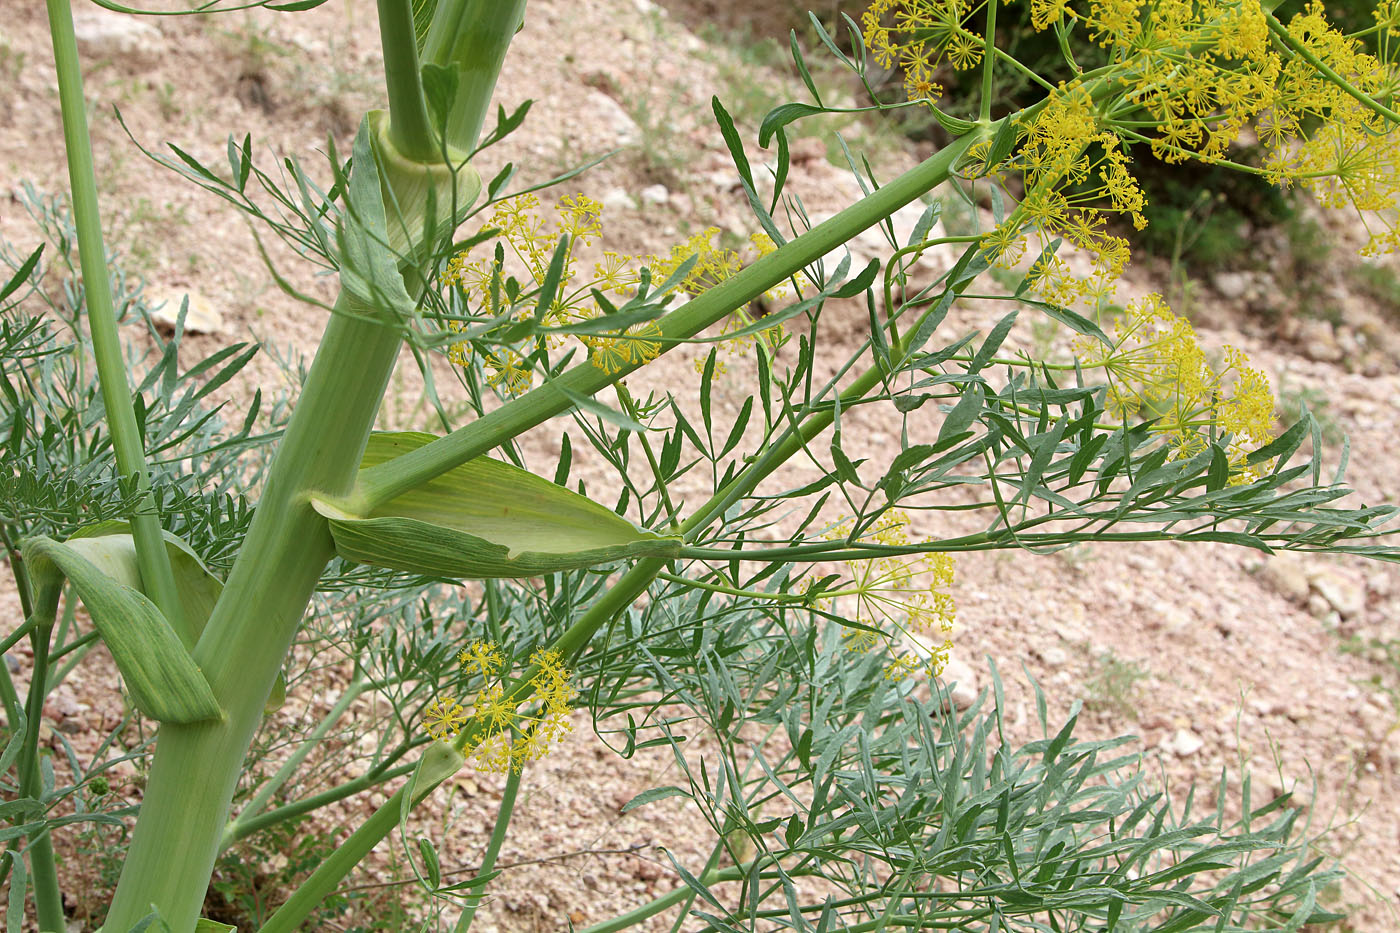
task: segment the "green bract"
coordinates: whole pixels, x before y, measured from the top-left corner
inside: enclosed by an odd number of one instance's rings
[[[670,558],[679,554],[681,540],[642,529],[603,506],[515,466],[480,456],[376,508],[363,511],[328,498],[312,496],[313,507],[329,520],[338,555],[347,560],[400,570],[459,579],[529,577],[643,557]],[[377,466],[436,440],[432,435],[413,432],[372,434],[361,467]]]
[[[204,676],[167,620],[144,594],[120,578],[130,580],[135,572],[135,546],[127,535],[74,538],[65,545],[42,535],[29,538],[22,543],[22,552],[37,590],[53,590],[67,577],[82,600],[115,661],[136,707],[153,719],[164,722],[189,723],[222,718],[222,712]],[[189,580],[181,591],[208,592],[199,580]],[[178,580],[191,565],[179,560],[174,565]]]

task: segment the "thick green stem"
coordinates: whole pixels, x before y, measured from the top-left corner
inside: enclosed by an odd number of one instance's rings
[[[117,325],[105,255],[79,59],[69,0],[46,0],[54,53],[71,190],[73,222],[76,229],[87,316],[102,395],[118,470],[125,477],[134,478],[143,494],[131,523],[144,590],[178,633],[190,632],[182,610],[149,483],[141,432],[135,417]]]
[[[493,871],[506,837],[522,777],[522,770],[511,770],[508,774],[495,824],[478,872],[478,876],[484,876]],[[458,921],[453,933],[467,933],[484,895],[484,885],[477,888],[475,893],[471,895]]]
[[[455,69],[457,77],[457,95],[447,121],[444,144],[469,153],[477,144],[487,110],[484,103],[491,98],[511,39],[523,23],[526,0],[441,0],[425,40],[422,62]]]
[[[263,707],[311,596],[334,551],[325,520],[309,506],[310,492],[349,491],[399,350],[400,336],[396,328],[374,321],[375,311],[342,292],[283,440],[240,554],[194,653],[226,715],[225,722],[162,726],[146,795],[108,920],[113,930],[126,930],[156,906],[173,931],[190,931],[199,915],[246,749],[263,715]]]
[[[175,933],[194,929],[226,826],[230,803],[250,741],[263,715],[263,707],[322,572],[334,553],[326,521],[309,506],[310,493],[339,497],[349,493],[402,342],[399,330],[378,311],[342,290],[291,421],[288,425],[248,533],[221,596],[193,652],[226,714],[224,722],[162,727],[145,798],[107,922],[112,930],[127,930],[155,907]],[[455,107],[480,127],[495,79],[466,90],[459,87]],[[483,25],[473,20],[462,23],[463,30],[479,31]],[[476,143],[473,132],[459,147],[467,151]],[[515,30],[494,38],[504,47]]]
[[[56,860],[50,831],[46,829],[31,838],[27,850],[35,899],[38,923],[41,933],[64,933],[68,928],[56,871]]]
[[[385,75],[390,118],[389,134],[395,149],[407,158],[424,163],[437,162],[441,155],[430,125],[420,79],[412,9],[409,0],[378,0],[378,12],[385,67]]]
[[[709,327],[793,275],[946,180],[953,165],[974,138],[970,135],[960,138],[923,163],[883,187],[861,201],[791,241],[661,319],[662,352]],[[483,416],[455,432],[360,474],[354,506],[367,512],[567,410],[575,405],[569,395],[591,396],[644,364],[635,362],[611,373],[585,361],[555,380]]]

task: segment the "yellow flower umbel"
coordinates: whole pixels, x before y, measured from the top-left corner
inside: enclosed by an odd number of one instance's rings
[[[967,70],[980,63],[983,49],[979,36],[963,27],[963,23],[986,4],[963,0],[875,0],[862,16],[863,39],[881,68],[897,68],[903,72],[906,97],[910,100],[938,100],[944,89],[933,79],[940,64],[945,60],[958,70]]]
[[[890,647],[893,659],[886,669],[886,675],[895,680],[921,670],[933,677],[942,672],[952,648],[951,634],[957,611],[950,590],[954,575],[952,555],[937,553],[845,562],[843,578],[820,592],[819,601],[825,610],[850,623],[841,634],[851,651],[872,651],[883,644]],[[897,510],[888,510],[868,531],[869,539],[875,543],[896,546],[909,544],[907,515]],[[827,533],[828,540],[848,539],[853,526],[848,519]]]
[[[434,739],[447,740],[459,736],[465,727],[473,738],[465,750],[482,771],[502,773],[508,770],[520,771],[526,762],[542,758],[573,728],[569,720],[572,700],[576,695],[558,653],[550,649],[537,650],[530,656],[530,664],[537,669],[530,679],[532,712],[521,712],[520,702],[507,695],[505,685],[498,676],[504,663],[495,645],[478,641],[459,652],[457,658],[470,677],[480,677],[482,684],[471,704],[472,712],[469,716],[464,705],[451,696],[437,698],[425,709],[424,728]]]
[[[433,700],[426,709],[424,715],[424,726],[429,735],[440,740],[459,734],[461,728],[467,721],[464,707],[451,696],[444,696]]]
[[[1011,159],[982,170],[982,174],[1016,172],[1022,176],[1025,194],[1019,206],[983,240],[990,258],[1000,266],[1009,267],[1026,253],[1028,240],[1034,242],[1038,256],[1029,273],[1034,293],[1047,302],[1068,307],[1081,304],[1091,308],[1111,295],[1130,257],[1127,240],[1108,231],[1109,220],[1116,215],[1128,218],[1136,229],[1145,228],[1145,198],[1128,168],[1128,159],[1116,134],[1099,129],[1096,105],[1081,85],[1060,86],[1034,118],[1024,124],[1021,148]],[[1062,257],[1045,251],[1055,239],[1063,239],[1092,257],[1093,271],[1087,278],[1075,275]]]
[[[1061,261],[1050,258],[1032,273],[1044,297],[1062,303],[1106,296],[1127,252],[1100,231],[1101,208],[1087,207],[1093,193],[1112,211],[1127,213],[1140,226],[1140,198],[1118,144],[1147,143],[1166,161],[1196,160],[1214,165],[1238,156],[1239,144],[1258,142],[1263,154],[1256,165],[1230,164],[1284,185],[1298,183],[1312,190],[1325,206],[1356,209],[1372,237],[1363,252],[1372,254],[1400,247],[1395,206],[1400,202],[1400,119],[1390,105],[1400,87],[1394,38],[1400,18],[1393,0],[1377,5],[1376,28],[1345,36],[1330,23],[1319,0],[1281,25],[1258,0],[1029,0],[1033,28],[1078,28],[1100,47],[1095,59],[1067,62],[1076,77],[1052,91],[1048,102],[1021,126],[1021,149],[997,167],[999,174],[1022,173],[1026,198],[990,244],[995,255],[1005,255],[1027,224],[1044,243],[1058,235],[1094,254],[1097,266],[1086,284],[1076,284]],[[903,69],[908,97],[934,100],[942,93],[932,77],[944,63],[960,69],[976,63],[976,35],[965,27],[985,5],[963,0],[874,0],[862,17],[864,40],[879,66]],[[1095,192],[1082,186],[1094,166],[1089,159],[1108,163]],[[1031,75],[1028,65],[1007,61],[1006,65]]]
[[[1158,294],[1131,303],[1115,318],[1109,347],[1088,337],[1075,342],[1080,367],[1103,370],[1108,387],[1107,410],[1113,417],[1124,420],[1140,415],[1156,419],[1152,430],[1166,437],[1178,457],[1189,457],[1205,449],[1211,437],[1231,437],[1227,447],[1233,482],[1246,482],[1268,466],[1264,463],[1245,470],[1246,455],[1273,440],[1274,403],[1265,374],[1249,366],[1247,356],[1235,347],[1224,347],[1222,365],[1212,366],[1190,323],[1174,314]]]
[[[543,283],[561,238],[566,242],[560,289],[539,323],[549,328],[590,320],[602,314],[593,292],[629,297],[638,287],[641,266],[649,267],[654,285],[663,282],[694,256],[695,262],[679,285],[681,291],[694,295],[733,276],[743,266],[738,252],[713,246],[719,228],[706,228],[661,256],[637,257],[605,250],[586,278],[580,274],[578,252],[600,239],[603,205],[583,195],[564,197],[557,204],[552,223],[541,217],[539,198],[528,193],[497,206],[486,226],[499,229],[503,248],[496,258],[472,260],[465,252],[451,259],[443,276],[444,284],[461,288],[474,317],[508,323],[533,316],[538,299],[527,286],[512,299],[507,284],[512,276],[537,286]],[[656,359],[662,349],[662,334],[656,321],[645,321],[613,333],[578,335],[593,364],[609,374]],[[474,351],[472,342],[462,340],[449,347],[449,359],[463,366],[474,352],[480,353],[488,373],[488,382],[513,395],[529,390],[534,380],[529,359],[538,347],[505,347],[484,338],[482,348]],[[725,333],[753,324],[753,317],[741,309],[725,323]],[[759,257],[775,248],[767,236],[759,233],[751,239]],[[736,352],[748,349],[756,337],[747,334],[730,342]],[[759,335],[770,343],[781,343],[781,327],[775,327]],[[549,338],[550,347],[561,347],[566,339],[558,335]],[[466,326],[454,320],[448,327],[455,333],[465,332]],[[781,287],[767,293],[774,300],[782,296]]]

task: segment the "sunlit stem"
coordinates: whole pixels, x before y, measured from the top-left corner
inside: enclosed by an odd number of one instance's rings
[[[87,316],[102,395],[118,470],[123,477],[134,478],[141,495],[131,523],[144,591],[185,641],[192,643],[195,637],[186,624],[150,486],[141,432],[136,420],[130,392],[106,262],[81,73],[71,10],[68,0],[46,0],[55,61],[71,193],[73,221],[76,231]]]
[[[251,738],[263,719],[265,703],[324,567],[335,553],[325,521],[311,508],[307,494],[313,490],[349,489],[402,342],[397,327],[377,321],[373,310],[342,291],[277,454],[245,540],[194,654],[226,716],[224,721],[187,725],[163,724],[137,825],[109,915],[109,928],[127,930],[150,912],[153,903],[174,931],[193,929],[225,830],[229,806]]]
[[[377,0],[390,120],[389,135],[395,149],[404,156],[418,162],[430,163],[440,160],[440,148],[431,129],[421,83],[411,0]]]
[[[457,95],[447,119],[445,144],[468,153],[474,148],[480,135],[487,109],[476,104],[491,99],[509,43],[522,24],[526,0],[440,0],[424,42],[422,61],[454,70],[457,77]]]

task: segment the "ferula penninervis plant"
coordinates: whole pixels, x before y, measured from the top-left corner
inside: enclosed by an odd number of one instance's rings
[[[792,58],[813,97],[769,112],[755,142],[776,154],[769,179],[757,178],[752,148],[716,97],[713,115],[753,214],[752,240],[731,250],[709,229],[650,257],[609,251],[603,205],[571,190],[539,197],[487,151],[528,115],[488,107],[511,38],[530,23],[524,0],[378,0],[388,108],[364,115],[352,147],[316,169],[263,170],[250,137],[229,136],[227,166],[204,165],[182,149],[145,154],[258,221],[340,281],[319,349],[295,399],[258,400],[237,431],[203,401],[259,349],[238,347],[181,370],[179,328],[153,363],[124,345],[116,308],[141,305],[106,263],[69,0],[48,0],[71,183],[71,214],[34,194],[28,203],[58,250],[78,249],[83,287],[53,315],[54,256],[15,256],[3,290],[4,547],[26,614],[2,644],[32,644],[26,697],[2,664],[9,928],[67,929],[58,850],[87,825],[121,824],[106,772],[124,752],[114,740],[94,761],[56,761],[39,744],[45,697],[95,640],[107,644],[135,712],[159,727],[147,779],[102,930],[231,930],[201,914],[219,853],[355,794],[383,787],[388,800],[339,837],[256,928],[271,933],[302,928],[361,860],[464,765],[505,774],[506,795],[475,878],[449,881],[427,839],[413,851],[422,922],[467,930],[492,879],[521,781],[586,709],[600,735],[672,748],[683,779],[631,802],[688,797],[715,832],[709,860],[681,865],[683,886],[591,930],[618,930],[678,911],[685,929],[1242,930],[1335,920],[1316,900],[1337,873],[1310,859],[1283,802],[1211,812],[1188,824],[1102,743],[1073,739],[1073,720],[1020,748],[992,738],[1001,721],[999,680],[986,713],[945,714],[937,678],[953,646],[957,552],[1159,539],[1400,557],[1376,538],[1395,509],[1335,507],[1347,489],[1320,475],[1320,429],[1309,416],[1277,433],[1268,380],[1236,349],[1212,356],[1158,295],[1111,305],[1130,247],[1123,230],[1146,223],[1133,153],[1202,161],[1310,189],[1324,205],[1357,211],[1375,252],[1395,248],[1400,114],[1391,109],[1397,9],[1381,0],[1374,28],[1343,35],[1316,2],[1287,18],[1261,0],[1030,0],[1034,28],[1054,33],[1069,70],[1053,81],[996,46],[997,2],[880,0],[844,18],[844,47],[813,17],[822,47],[870,88],[877,68],[902,73],[907,99],[866,109],[916,108],[939,120],[951,141],[900,178],[862,177],[868,196],[815,227],[786,187],[793,126],[827,111],[795,35]],[[342,698],[255,793],[240,791],[252,741],[285,689],[288,652],[333,606],[356,620],[337,631],[355,673]],[[374,690],[394,704],[369,770],[332,788],[296,795],[295,773],[360,695]],[[431,380],[434,354],[452,361],[465,405],[437,404],[433,433],[371,431],[405,345]],[[1004,349],[1017,309],[978,334],[948,334],[950,308],[993,298],[1074,331],[1073,357],[1042,359]],[[570,434],[556,463],[527,468],[514,439],[551,422],[572,428],[616,475],[616,496],[570,483]],[[695,386],[635,398],[622,379],[681,345],[699,343]],[[994,196],[995,226],[976,234],[947,232],[934,191],[950,180]],[[857,269],[842,245],[915,201],[926,206],[911,238]],[[857,412],[898,422],[899,446],[873,461],[846,455],[840,425]],[[735,422],[716,425],[710,388],[726,366],[752,386]],[[823,316],[856,314],[869,331],[849,359],[817,327]],[[977,529],[928,538],[913,527],[944,509],[986,516]],[[948,69],[981,70],[980,102],[944,101],[939,79]],[[993,90],[998,72],[1019,72],[1029,96],[993,119]],[[951,269],[930,283],[910,278],[914,259],[956,249]],[[196,12],[260,6],[292,16],[317,2],[209,3]],[[798,458],[821,465],[822,477],[794,489],[781,470]],[[684,740],[692,727],[718,738],[718,757],[693,756]],[[1015,290],[980,285],[994,267],[1017,272]],[[681,477],[709,484],[704,501],[673,494]],[[1257,162],[1234,161],[1244,133],[1259,140]]]

